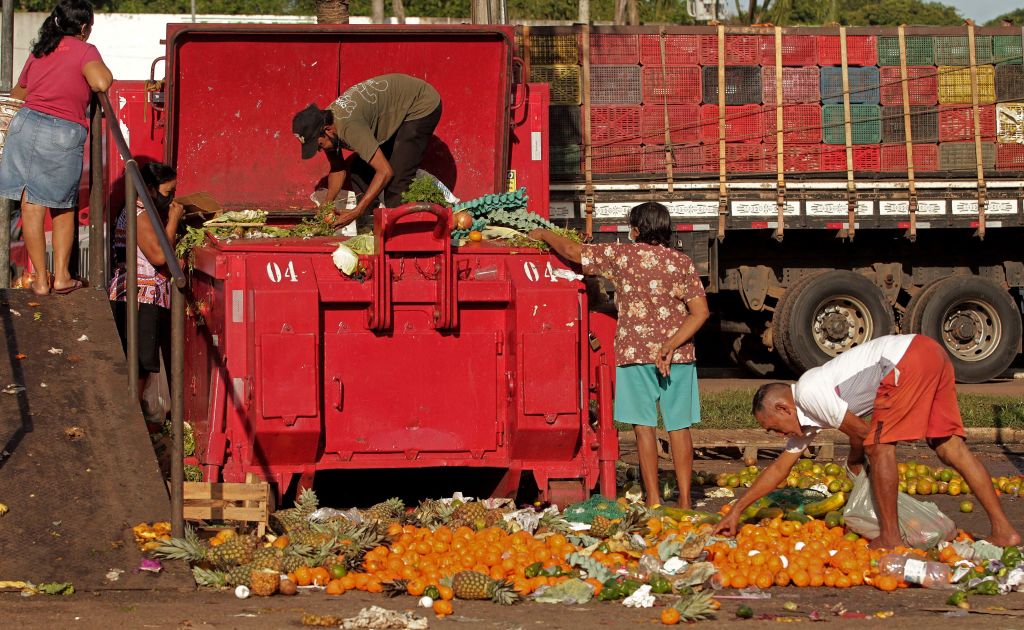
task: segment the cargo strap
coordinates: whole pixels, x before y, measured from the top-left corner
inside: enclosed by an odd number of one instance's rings
[[[593,234],[594,194],[592,166],[592,145],[590,84],[590,25],[585,23],[582,27],[582,80],[581,85],[583,109],[584,172],[585,180],[585,196],[584,201],[585,221],[585,237],[589,240]]]
[[[728,202],[726,178],[727,174],[726,161],[726,71],[725,46],[725,25],[718,25],[717,30],[718,64],[717,68],[718,80],[719,150],[719,216],[717,236],[718,240],[723,240],[725,235],[726,218],[729,206]]]
[[[777,224],[774,238],[781,243],[784,236],[785,209],[786,205],[785,198],[786,189],[785,178],[784,148],[783,85],[782,44],[782,27],[775,26],[775,84],[776,106],[776,159],[777,181]]]
[[[526,79],[523,83],[528,82],[531,71],[532,61],[531,57],[532,57],[530,37],[530,29],[529,25],[523,25],[520,27],[521,31],[522,53],[524,65],[523,71],[526,75]]]
[[[855,235],[857,199],[857,193],[854,175],[854,164],[853,155],[851,110],[846,31],[845,27],[839,26],[842,75],[845,143],[847,172],[848,207],[848,238],[852,241]]]
[[[671,137],[670,120],[668,106],[668,85],[666,65],[665,30],[665,26],[659,27],[659,39],[661,70],[664,89],[662,90],[663,94],[663,113],[665,152],[665,163],[667,182],[667,190],[670,194],[674,191],[673,176],[673,147]]]
[[[978,224],[977,235],[980,239],[984,239],[986,232],[986,186],[985,182],[981,132],[977,64],[975,44],[975,26],[973,21],[967,20],[968,43],[971,81],[971,87],[977,176],[978,198]]]
[[[918,200],[917,195],[913,149],[913,143],[907,62],[905,27],[901,24],[898,28],[898,39],[900,59],[901,89],[905,135],[905,146],[907,163],[909,228],[908,235],[909,240],[916,241]]]

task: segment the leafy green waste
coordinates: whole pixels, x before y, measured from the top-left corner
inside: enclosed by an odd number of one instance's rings
[[[446,199],[443,191],[439,188],[437,179],[429,175],[420,175],[413,180],[409,187],[409,189],[401,194],[401,199],[403,203],[431,203],[450,208],[451,204]]]

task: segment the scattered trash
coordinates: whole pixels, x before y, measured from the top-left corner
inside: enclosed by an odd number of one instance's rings
[[[735,494],[731,488],[725,487],[720,487],[705,492],[705,497],[709,499],[727,498],[731,498],[735,497]]]
[[[789,612],[794,612],[798,610],[798,605],[794,602],[788,601],[783,604],[783,609]]]
[[[7,394],[13,395],[17,394],[26,390],[26,387],[16,384],[9,384],[4,387],[2,391]]]
[[[240,599],[247,599],[250,595],[250,589],[244,585],[240,585],[236,587],[234,592],[236,597]]]
[[[627,607],[636,608],[649,608],[653,607],[656,598],[651,592],[652,587],[648,584],[644,584],[638,588],[635,592],[627,597],[623,601],[623,605]]]
[[[9,311],[12,315],[21,317],[21,313],[18,311],[14,309],[9,309]]]
[[[333,627],[339,627],[346,630],[360,629],[375,630],[424,630],[429,627],[427,619],[408,612],[403,613],[374,606],[362,609],[356,617],[342,618],[330,615],[323,615],[303,614],[301,620],[302,624],[308,626]]]
[[[52,347],[47,352],[53,355],[62,355],[64,351],[60,348]]]
[[[554,586],[547,587],[543,591],[539,591],[532,597],[536,601],[542,603],[576,605],[582,605],[592,600],[595,588],[579,579],[571,579]]]
[[[163,568],[159,560],[147,558],[142,558],[136,572],[147,572],[156,574],[161,572]]]
[[[36,321],[40,321],[42,318],[42,313],[40,312],[34,312],[33,315],[33,320]]]
[[[29,581],[22,590],[22,596],[32,596],[40,594],[51,595],[72,595],[75,591],[71,582],[59,582],[43,583],[38,585],[34,585]]]
[[[432,608],[434,601],[432,597],[426,596],[422,596],[418,602],[418,606],[424,608]]]
[[[83,334],[77,340],[77,341],[82,342],[89,341],[89,337],[87,335]]]
[[[40,386],[42,388],[46,388],[48,387],[46,383],[41,383]]]
[[[15,356],[16,359],[21,360],[27,358],[27,355],[23,353],[17,353]]]
[[[126,572],[122,569],[113,568],[105,574],[105,577],[108,581],[113,582],[118,581],[122,573]]]
[[[27,301],[27,306],[35,308],[41,305],[39,302],[33,301],[29,301],[28,303]]]
[[[76,426],[67,427],[64,431],[65,437],[71,441],[78,441],[85,437],[85,431],[83,428]]]
[[[340,244],[332,255],[332,259],[336,267],[344,274],[348,276],[352,275],[358,268],[359,258],[349,247],[344,244]]]
[[[0,503],[0,516],[2,516],[9,512],[9,508],[6,504]]]

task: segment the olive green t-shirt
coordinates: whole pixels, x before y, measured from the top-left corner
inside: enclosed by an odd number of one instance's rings
[[[393,135],[403,122],[421,119],[431,114],[440,103],[440,96],[432,86],[423,80],[403,74],[386,74],[364,81],[349,88],[329,106],[333,116],[336,133],[345,146],[355,151],[364,160],[369,162],[379,146]]]

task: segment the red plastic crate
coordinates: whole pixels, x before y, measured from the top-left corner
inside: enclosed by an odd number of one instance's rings
[[[770,170],[766,167],[766,159],[767,151],[765,145],[738,143],[728,143],[726,147],[726,167],[727,173],[763,173],[768,170],[775,171],[774,162],[772,162]],[[707,172],[719,172],[719,150],[718,144],[704,146]]]
[[[973,107],[968,105],[940,106],[938,117],[940,142],[951,142],[974,141]],[[996,134],[996,118],[994,105],[979,106],[980,129],[983,141],[994,141]]]
[[[592,146],[591,163],[592,172],[598,174],[633,173],[641,173],[642,165],[642,148],[634,144],[620,144],[601,146]]]
[[[761,62],[761,50],[760,35],[735,35],[725,34],[725,53],[727,65],[755,65]],[[700,36],[700,57],[702,65],[718,65],[718,35],[713,35]]]
[[[665,42],[665,65],[695,65],[700,63],[700,35],[690,35],[666,34],[664,38]],[[660,43],[660,36],[655,34],[641,34],[639,37],[640,63],[644,65],[661,65],[662,61]]]
[[[938,101],[938,86],[936,68],[928,66],[911,66],[907,68],[908,79],[907,83],[910,105],[935,105]],[[880,67],[880,101],[882,105],[902,105],[902,78],[900,67],[894,66]]]
[[[803,104],[783,106],[783,137],[784,145],[797,144],[816,144],[822,142],[822,113],[821,106],[816,104]],[[765,106],[763,110],[763,119],[762,126],[765,144],[775,145],[777,138],[776,117],[776,106]]]
[[[590,63],[595,64],[639,64],[639,53],[638,34],[590,34]]]
[[[938,145],[932,144],[914,144],[913,149],[915,173],[934,172],[939,170],[939,152]],[[881,152],[881,172],[905,172],[907,168],[906,144],[882,145]]]
[[[640,130],[641,120],[640,106],[630,105],[615,105],[611,106],[591,106],[591,141],[593,145],[614,143],[641,144]]]
[[[877,38],[873,36],[847,36],[847,64],[851,66],[875,66],[878,60],[877,49]],[[839,35],[817,35],[817,64],[823,66],[838,66],[842,64],[841,55],[841,45]]]
[[[764,135],[762,107],[758,105],[726,106],[726,142],[760,143]],[[719,111],[717,105],[703,105],[701,109],[701,137],[705,143],[717,143],[719,139]]]
[[[707,171],[707,161],[705,157],[705,147],[698,145],[694,146],[674,146],[672,152],[673,174],[699,173]],[[645,145],[643,149],[642,166],[644,173],[662,173],[666,172],[665,157],[665,147],[661,145]]]
[[[784,34],[781,39],[782,61],[783,66],[811,66],[818,64],[817,46],[816,37],[807,35],[788,35]],[[775,35],[761,36],[761,63],[766,67],[775,67]]]
[[[668,104],[667,108],[668,112],[668,124],[672,142],[682,144],[699,142],[701,137],[700,106],[688,104]],[[664,144],[665,138],[665,106],[658,104],[646,104],[641,107],[640,121],[642,140],[644,144]]]
[[[860,172],[878,172],[881,167],[880,145],[858,145],[853,148],[853,162],[854,170]],[[845,147],[840,145],[819,145],[820,152],[821,172],[845,172],[847,168]]]
[[[660,104],[664,102],[682,104],[700,104],[702,100],[702,78],[700,66],[647,66],[642,68],[642,95],[644,104]]]
[[[817,146],[799,145],[785,145],[783,149],[783,167],[785,173],[816,173],[820,171],[820,153]],[[777,153],[774,146],[765,145],[764,158],[764,166],[765,172],[777,172]]]
[[[1024,171],[1024,145],[1019,144],[997,143],[996,164],[996,170],[1013,171]]]
[[[818,104],[820,100],[820,80],[819,69],[816,65],[811,67],[787,67],[782,69],[783,96],[782,103],[809,103]],[[776,68],[772,66],[763,66],[762,71],[762,103],[772,105],[776,104]]]

